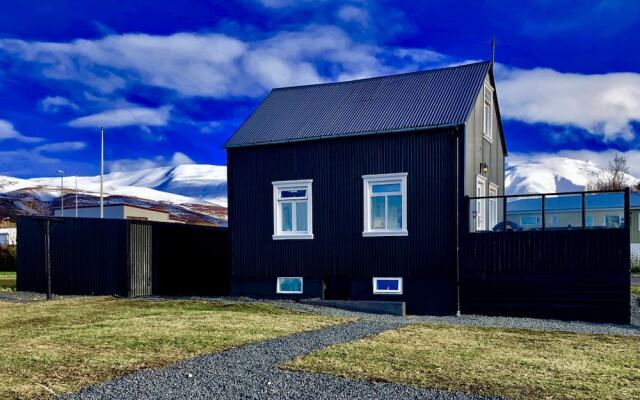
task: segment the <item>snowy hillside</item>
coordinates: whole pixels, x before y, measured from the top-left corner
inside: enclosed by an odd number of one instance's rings
[[[226,219],[226,167],[211,165],[181,165],[174,167],[163,167],[134,171],[109,173],[104,176],[104,191],[107,204],[120,203],[135,204],[149,208],[162,209],[171,213],[174,217],[196,223],[210,223],[219,224]],[[60,177],[54,177],[27,179],[0,176],[0,216],[9,216],[13,218],[19,214],[48,214],[52,212],[53,207],[58,207],[60,198]],[[97,205],[100,191],[100,176],[78,177],[79,205]],[[66,176],[64,182],[65,196],[65,206],[71,207],[75,197],[75,176]]]
[[[507,168],[505,172],[505,184],[508,194],[543,193],[566,192],[584,190],[586,185],[595,181],[603,170],[592,162],[560,157],[548,157],[530,160],[520,159],[507,163]],[[629,184],[638,180],[634,177],[628,176]]]
[[[106,194],[128,196],[158,201],[164,201],[178,204],[187,203],[212,203],[226,207],[226,166],[198,165],[193,164],[173,167],[163,167],[133,171],[109,173],[104,175],[104,190]],[[38,178],[24,180],[4,177],[0,177],[0,193],[30,187],[40,187],[42,193],[51,196],[59,196],[60,177]],[[80,192],[89,193],[99,193],[100,185],[100,176],[78,177],[78,188]],[[65,177],[65,187],[73,189],[75,182],[75,176]],[[14,180],[15,184],[3,185],[3,179],[7,181]]]

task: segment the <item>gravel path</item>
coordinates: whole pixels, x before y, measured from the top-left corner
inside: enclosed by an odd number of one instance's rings
[[[368,319],[316,331],[296,334],[282,338],[241,347],[224,352],[198,357],[175,364],[167,368],[143,370],[108,383],[86,388],[80,392],[60,398],[67,399],[122,399],[126,398],[145,399],[349,399],[453,399],[466,400],[487,398],[469,394],[451,393],[405,385],[361,381],[313,373],[284,371],[278,368],[279,364],[332,344],[352,341],[387,330],[404,326],[406,322],[374,319]]]

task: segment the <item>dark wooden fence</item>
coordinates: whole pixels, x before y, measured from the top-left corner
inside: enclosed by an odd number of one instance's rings
[[[625,226],[618,228],[596,228],[490,232],[461,232],[460,275],[460,305],[462,313],[471,314],[501,315],[619,323],[630,323],[630,249],[628,192],[625,198]]]
[[[53,294],[142,296],[154,294],[171,295],[223,295],[228,293],[230,279],[228,229],[169,223],[108,219],[64,218],[48,219],[51,227],[50,245],[51,263],[51,285]],[[48,218],[23,216],[18,219],[18,245],[17,290],[47,292],[47,278],[45,258],[45,224]]]

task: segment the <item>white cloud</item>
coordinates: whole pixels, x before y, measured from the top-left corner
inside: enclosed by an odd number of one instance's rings
[[[354,22],[363,26],[367,26],[369,21],[369,15],[366,9],[357,7],[353,5],[344,5],[339,9],[337,14],[338,18],[345,22]]]
[[[398,56],[393,51],[356,41],[341,29],[333,26],[309,26],[301,30],[281,32],[262,40],[247,41],[221,34],[179,33],[167,36],[140,34],[111,35],[97,40],[81,39],[63,43],[45,42],[33,42],[11,39],[0,39],[0,52],[12,57],[18,62],[23,61],[32,73],[41,74],[47,79],[78,81],[95,92],[112,93],[139,84],[172,90],[184,96],[199,96],[221,98],[244,96],[254,97],[261,96],[272,87],[305,84],[366,77],[420,68],[417,59],[405,60],[401,68],[391,67],[385,59]]]
[[[630,141],[635,135],[631,123],[640,120],[640,73],[613,73],[588,75],[572,73],[563,73],[547,68],[539,68],[527,70],[498,66],[496,70],[498,82],[497,87],[503,117],[531,123],[544,123],[563,126],[572,126],[585,129],[593,135],[600,136],[606,141],[622,138]]]
[[[133,159],[123,159],[106,162],[107,169],[111,172],[116,172],[136,170],[153,168],[167,166],[176,166],[186,164],[194,164],[195,162],[187,155],[181,152],[175,152],[171,158],[167,158],[163,156],[157,156],[149,159],[145,158]]]
[[[46,144],[35,147],[33,150],[37,152],[58,152],[77,151],[86,148],[86,143],[78,141],[69,141],[65,142],[50,143]]]
[[[43,138],[27,136],[17,131],[11,122],[4,120],[0,120],[0,141],[5,140],[13,140],[21,142],[29,143],[33,143],[40,142],[44,140]]]
[[[40,101],[40,105],[43,111],[51,113],[56,113],[66,108],[75,111],[79,110],[79,106],[65,97],[57,96],[48,96],[41,100]]]
[[[101,127],[108,128],[113,127],[136,126],[148,127],[151,126],[163,126],[168,123],[170,116],[170,107],[166,107],[153,108],[135,107],[105,111],[75,119],[69,122],[68,125],[74,127]]]

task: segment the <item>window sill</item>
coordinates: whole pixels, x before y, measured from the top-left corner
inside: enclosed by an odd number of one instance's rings
[[[493,139],[483,134],[483,139],[492,144],[493,144]]]
[[[396,236],[408,236],[408,231],[404,230],[405,231],[382,231],[378,232],[374,231],[363,231],[362,234],[363,237],[375,237]]]
[[[373,294],[376,295],[400,295],[404,294],[402,292],[394,291],[374,291]]]
[[[311,234],[293,234],[285,235],[282,234],[278,235],[272,235],[273,240],[294,240],[309,239],[313,239],[315,235]]]

